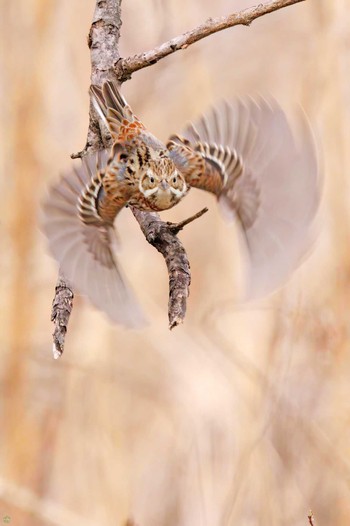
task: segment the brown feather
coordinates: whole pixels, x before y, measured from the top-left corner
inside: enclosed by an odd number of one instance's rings
[[[168,146],[173,160],[190,185],[216,194],[225,216],[228,220],[236,219],[242,228],[243,251],[247,256],[247,300],[268,294],[283,283],[288,276],[302,260],[310,245],[313,234],[313,221],[318,207],[320,195],[320,181],[315,144],[312,133],[305,117],[300,118],[303,125],[302,139],[297,144],[285,114],[275,101],[249,99],[245,101],[238,100],[231,104],[223,103],[186,128],[183,137],[171,136]],[[201,171],[198,153],[205,161]]]

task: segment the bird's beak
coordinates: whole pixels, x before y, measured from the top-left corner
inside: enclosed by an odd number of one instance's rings
[[[169,186],[168,182],[164,179],[163,179],[160,184],[160,186],[164,191],[168,189],[169,187]]]

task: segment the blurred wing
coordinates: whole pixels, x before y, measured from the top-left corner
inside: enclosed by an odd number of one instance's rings
[[[93,305],[106,313],[113,322],[132,327],[139,326],[144,321],[138,305],[130,288],[125,281],[115,257],[113,247],[115,233],[112,224],[96,218],[94,223],[87,224],[83,223],[79,215],[78,202],[79,197],[90,184],[93,166],[96,170],[96,155],[84,157],[82,166],[61,177],[59,182],[52,186],[42,208],[43,212],[42,229],[48,239],[50,251],[59,263],[62,273],[80,293],[87,295]],[[106,162],[107,156],[105,152],[100,160],[100,169]]]
[[[297,145],[286,117],[276,102],[261,99],[257,102],[251,99],[245,102],[237,101],[232,105],[225,103],[213,110],[193,125],[188,126],[183,137],[173,136],[168,146],[174,161],[181,171],[181,165],[189,172],[186,179],[191,185],[216,193],[225,217],[230,220],[237,219],[242,228],[244,243],[248,256],[247,267],[248,281],[247,300],[268,294],[281,284],[301,261],[310,246],[312,237],[312,223],[318,207],[320,196],[320,181],[315,144],[305,116],[300,116],[301,130]],[[204,171],[198,175],[198,160],[191,176],[191,164],[190,151],[194,157],[200,155],[205,161]]]

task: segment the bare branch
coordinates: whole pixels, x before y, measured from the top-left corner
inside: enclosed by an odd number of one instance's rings
[[[132,211],[140,226],[142,231],[148,242],[158,250],[163,256],[167,266],[169,277],[169,299],[168,308],[169,328],[172,329],[183,322],[186,312],[186,301],[189,294],[189,288],[191,280],[190,267],[187,255],[180,241],[177,237],[177,233],[187,224],[202,216],[208,209],[204,209],[188,219],[176,224],[165,222],[162,221],[157,213],[147,213],[132,207]]]
[[[229,14],[231,15],[215,18],[209,18],[207,21],[193,29],[168,41],[153,49],[124,59],[120,59],[116,64],[116,73],[120,83],[130,78],[133,73],[143,68],[153,65],[163,58],[177,51],[186,49],[190,45],[217,32],[239,25],[243,25],[248,26],[256,19],[277,10],[302,2],[303,0],[273,0],[273,1],[248,8],[237,13]]]
[[[69,319],[73,306],[74,293],[70,285],[61,274],[59,274],[55,290],[55,295],[52,306],[51,321],[55,322],[55,329],[53,335],[53,355],[55,359],[59,358],[62,354],[64,349],[65,339]]]
[[[96,6],[88,39],[91,56],[91,83],[101,85],[106,80],[118,80],[122,82],[129,78],[133,72],[156,63],[161,59],[178,50],[185,49],[190,45],[216,32],[238,25],[250,25],[253,20],[271,12],[300,2],[305,0],[276,0],[250,8],[228,16],[208,20],[203,24],[190,31],[171,40],[152,50],[124,59],[120,59],[118,47],[121,23],[121,0],[96,0]],[[186,303],[191,279],[189,262],[183,246],[176,235],[185,225],[204,214],[207,210],[205,209],[188,219],[176,224],[162,222],[158,214],[143,212],[132,208],[133,213],[139,224],[147,240],[161,252],[167,264],[169,276],[169,303],[168,310],[170,329],[183,321],[186,310]],[[55,322],[54,341],[54,358],[59,357],[63,351],[68,322],[73,305],[73,290],[62,275],[59,275],[53,305],[51,319]],[[73,158],[83,156],[110,145],[111,138],[105,129],[101,128],[93,108],[90,104],[90,119],[86,145],[83,151],[72,155]]]
[[[205,211],[202,211],[191,218],[176,225],[161,221],[159,215],[155,213],[142,212],[130,207],[142,230],[147,240],[161,252],[166,262],[169,275],[169,295],[168,316],[171,329],[183,321],[186,310],[186,302],[189,292],[189,287],[191,279],[189,262],[185,250],[176,235],[185,225],[202,215]],[[93,19],[88,41],[91,52],[91,83],[101,85],[105,80],[115,78],[114,64],[119,60],[118,44],[120,33],[120,8],[121,0],[97,0],[96,8]],[[64,345],[68,322],[73,306],[73,290],[61,274],[56,289],[51,318],[56,324],[54,335],[54,357],[58,358],[64,352]],[[73,157],[81,157],[87,153],[110,146],[110,137],[101,130],[93,108],[90,106],[90,118],[87,143],[83,151],[73,155]]]
[[[308,515],[308,519],[309,523],[310,526],[315,526],[314,517],[313,513],[311,510]]]

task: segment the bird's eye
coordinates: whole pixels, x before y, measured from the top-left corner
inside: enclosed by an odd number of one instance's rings
[[[174,176],[173,179],[173,180],[174,185],[177,181],[177,176]]]
[[[149,179],[151,184],[153,184],[155,182],[154,177],[150,177]]]
[[[119,160],[122,162],[126,162],[128,158],[128,155],[125,153],[121,153],[119,157]]]

